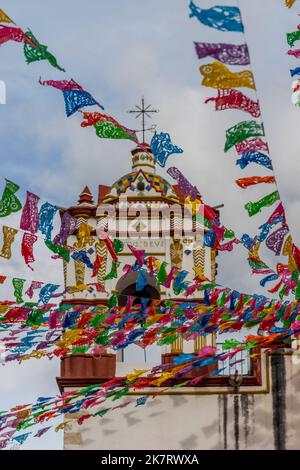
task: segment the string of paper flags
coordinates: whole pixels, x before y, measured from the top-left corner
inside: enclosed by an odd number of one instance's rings
[[[227,66],[245,66],[250,65],[250,56],[240,9],[236,7],[219,6],[203,9],[191,1],[189,6],[190,10],[190,18],[194,17],[203,24],[223,32],[233,31],[244,34],[244,44],[210,43],[196,42],[195,47],[198,58],[203,59],[210,56],[216,61],[200,66],[200,72],[203,77],[202,85],[218,89],[218,95],[214,98],[209,98],[206,102],[214,101],[216,111],[231,109],[236,109],[249,113],[254,119],[262,118],[257,95],[254,101],[236,88],[247,88],[256,91],[253,73],[249,70],[234,72]],[[289,248],[294,245],[287,223],[284,209],[282,205],[274,173],[272,175],[256,176],[238,179],[236,183],[240,188],[245,189],[258,184],[275,184],[275,190],[255,202],[248,202],[245,206],[249,216],[253,217],[267,207],[271,207],[278,201],[281,214],[275,210],[269,219],[268,233],[267,239],[263,233],[261,239],[266,240],[266,246],[274,252],[275,256],[281,255],[286,256]],[[227,152],[234,147],[240,158],[235,162],[242,170],[250,164],[256,164],[268,170],[274,172],[269,154],[269,148],[266,141],[263,123],[253,119],[238,123],[227,130],[224,151]],[[290,278],[296,279],[298,270],[289,257]],[[253,237],[251,247],[261,243],[260,237]],[[267,282],[275,279],[274,273],[268,273]],[[277,224],[277,229],[271,233],[269,233]],[[264,229],[268,226],[264,224],[260,228]],[[262,280],[261,286],[266,282]]]
[[[299,23],[297,26],[297,30],[290,32],[286,33],[286,39],[288,44],[290,48],[287,52],[288,55],[295,59],[300,59],[300,49],[296,49],[294,48],[297,43],[300,39],[300,34]],[[291,88],[292,88],[292,94],[291,99],[293,104],[298,107],[300,106],[300,79],[296,77],[300,75],[300,67],[295,67],[294,69],[290,69],[290,74],[292,78],[294,78]],[[292,8],[294,5],[296,0],[287,0],[285,3],[288,8]]]
[[[203,205],[200,199],[190,200],[199,194],[198,189],[189,182],[177,168],[171,167],[167,171],[178,183],[182,193],[187,196],[196,220],[200,218],[201,222],[206,228],[204,235],[203,245],[221,251],[231,251],[235,245],[240,244],[247,249],[249,263],[255,274],[269,274],[259,283],[264,287],[266,283],[282,278],[278,288],[283,284],[283,294],[288,295],[290,291],[295,292],[298,278],[295,273],[291,284],[291,275],[287,272],[299,271],[300,261],[299,249],[292,243],[291,237],[287,238],[284,246],[282,236],[278,238],[278,230],[270,234],[272,227],[286,219],[281,202],[266,222],[260,228],[260,233],[253,238],[246,234],[239,238],[236,237],[233,231],[222,226],[213,208],[207,205]],[[78,246],[82,248],[78,251],[66,245],[67,238],[74,232],[77,225],[77,220],[65,212],[62,218],[59,231],[52,241],[46,237],[51,237],[53,226],[53,217],[56,212],[57,208],[46,201],[39,210],[38,206],[39,196],[27,191],[27,197],[22,211],[20,225],[23,234],[21,248],[21,252],[28,267],[34,260],[33,247],[38,238],[42,238],[46,246],[54,253],[54,257],[61,258],[68,262],[72,259],[82,261],[87,268],[93,271],[92,277],[96,275],[101,265],[101,261],[97,255],[93,262],[90,257],[94,251],[92,247],[86,249],[86,244],[92,240],[91,233],[92,228],[86,223],[81,223],[78,229]],[[276,254],[280,254],[283,245],[283,252],[289,257],[289,263],[284,268],[279,262],[276,273],[261,260],[258,252],[259,244],[265,241],[267,247]],[[2,216],[9,215],[12,207],[19,211],[23,207],[15,195],[17,185],[7,180],[1,201],[1,205],[6,208]],[[112,270],[108,275],[107,279],[117,277],[117,268],[120,264],[117,254],[125,248],[123,242],[117,239],[112,240],[103,233],[103,238],[112,257]],[[0,254],[3,258],[10,259],[12,255],[12,246],[19,229],[2,225],[3,239],[2,248]],[[36,235],[39,228],[46,238]],[[285,233],[279,229],[281,235]]]
[[[170,140],[169,134],[165,133],[154,134],[151,144],[152,149],[160,166],[165,166],[168,156],[173,153],[181,153],[182,149],[173,145]],[[40,79],[41,84],[59,89],[65,93],[75,91],[81,92],[82,88],[74,80],[54,81],[53,80],[43,81]],[[267,205],[271,205],[277,198],[279,192],[275,192],[254,204],[250,203],[248,205],[249,213],[254,214],[261,210],[261,208]],[[23,246],[24,258],[26,255],[29,267],[30,262],[33,258],[33,245],[37,236],[33,233],[32,234],[24,235]],[[275,177],[254,177],[252,178],[245,178],[238,180],[239,186],[244,188],[254,184],[263,183],[273,183]],[[91,113],[83,112],[84,120],[82,123],[82,128],[91,125],[96,125],[103,122],[104,116],[100,113]],[[226,26],[226,20],[219,29],[225,30],[227,28],[239,31],[241,27],[236,28],[236,22],[241,23],[241,21],[237,21],[237,10],[233,8],[230,12],[231,24]],[[190,8],[193,14],[197,13],[202,19],[210,16],[209,11],[201,11],[191,2]],[[241,161],[241,165],[245,165],[247,161],[254,161],[253,158],[256,159],[257,155],[249,154],[249,152],[244,152]],[[28,222],[29,218],[25,216],[24,223],[29,225],[29,231],[34,232],[34,224],[36,224],[34,217],[32,222]],[[51,218],[51,213],[54,209],[47,205],[44,218],[47,223],[47,217]],[[37,197],[29,192],[28,197],[28,205],[33,205]],[[251,77],[252,82],[247,82],[248,78],[242,74],[238,79],[251,86],[255,84]],[[73,222],[69,215],[65,213],[66,219],[66,226],[71,230]],[[42,56],[35,49],[30,52],[37,53],[36,60],[50,59],[47,57]],[[45,242],[49,248],[53,250],[58,250],[58,247],[53,245],[50,241]],[[66,257],[70,256],[64,248],[60,248],[58,255],[62,254]],[[280,230],[281,237],[287,230],[286,223]],[[8,30],[5,37],[7,41],[14,31]],[[226,7],[219,9],[218,14],[223,15]],[[62,235],[56,239],[60,242],[66,232],[63,230]],[[108,118],[109,124],[115,124],[113,118]],[[4,12],[2,15],[3,22],[7,22],[10,20],[5,18]],[[33,47],[25,43],[24,48],[25,57],[25,45],[28,53],[28,47]],[[51,65],[56,66],[57,62],[51,59]],[[246,108],[251,109],[251,103],[247,102]],[[30,39],[37,42],[33,35],[30,35]],[[258,103],[254,107],[258,114]],[[264,160],[261,154],[259,157],[261,162]],[[244,47],[243,55],[246,56]],[[80,105],[77,110],[82,110]],[[265,160],[269,157],[264,156]],[[9,232],[8,239],[11,234]],[[241,99],[241,94],[238,98]],[[273,273],[274,277],[277,274]],[[70,115],[71,112],[66,113]],[[217,27],[215,24],[213,27]],[[196,47],[199,49],[199,45]]]

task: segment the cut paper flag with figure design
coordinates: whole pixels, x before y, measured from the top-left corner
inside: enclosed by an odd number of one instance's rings
[[[140,269],[139,272],[138,277],[136,281],[136,290],[141,292],[148,283],[147,275],[145,270],[144,269]]]
[[[235,145],[235,149],[238,154],[240,155],[245,153],[246,152],[265,152],[269,153],[269,151],[268,144],[261,139],[259,138],[255,138],[247,140]]]
[[[293,56],[298,59],[300,58],[300,49],[296,49],[298,50],[288,50],[287,54]]]
[[[39,293],[39,298],[38,302],[46,305],[53,295],[55,291],[59,288],[59,285],[50,284],[46,284],[46,285],[42,287]]]
[[[247,70],[239,72],[233,72],[230,70],[223,64],[219,62],[213,62],[213,63],[200,66],[199,70],[203,77],[202,85],[205,86],[214,88],[225,89],[244,87],[255,89],[255,84],[253,75],[251,71]]]
[[[173,290],[176,295],[178,295],[184,290],[188,287],[188,282],[185,281],[185,279],[189,273],[186,271],[182,271],[178,273],[173,282]]]
[[[226,141],[224,149],[225,153],[231,148],[237,144],[240,143],[249,138],[254,137],[265,136],[264,130],[263,123],[260,124],[255,121],[244,121],[237,124],[226,131]]]
[[[176,167],[170,167],[167,171],[168,174],[177,181],[180,191],[183,194],[184,198],[190,197],[190,200],[193,201],[199,198],[199,192],[196,186],[193,186]]]
[[[21,253],[24,258],[26,265],[32,270],[34,269],[29,265],[35,261],[35,259],[33,253],[33,246],[34,244],[37,240],[37,236],[32,233],[24,233],[23,235],[21,247]]]
[[[38,228],[41,233],[45,236],[47,240],[51,240],[51,236],[53,228],[53,220],[58,208],[47,202],[45,202],[41,207],[38,216]]]
[[[90,93],[86,91],[72,79],[68,81],[67,80],[57,81],[52,80],[44,81],[43,82],[40,78],[39,83],[44,86],[50,86],[59,90],[62,91],[64,97],[66,114],[68,118],[77,111],[84,107],[88,106],[97,105],[101,108],[104,109],[102,105],[97,102]]]
[[[79,261],[86,265],[88,268],[93,269],[94,266],[87,254],[83,249],[72,254],[71,256],[75,261]]]
[[[259,228],[261,231],[257,238],[258,241],[261,242],[265,240],[273,226],[281,222],[285,225],[286,224],[285,213],[282,203],[279,203],[279,204],[265,223],[260,226]]]
[[[105,242],[107,249],[109,252],[113,260],[117,262],[118,260],[117,253],[116,255],[114,244],[112,240],[109,237],[106,232],[100,229],[97,229],[97,235]]]
[[[209,43],[195,42],[195,47],[198,58],[201,59],[208,57],[212,57],[218,61],[230,65],[238,65],[245,66],[250,64],[250,59],[249,52],[247,44],[237,45],[233,44],[217,43]]]
[[[280,256],[285,236],[289,233],[289,229],[287,225],[283,223],[283,226],[278,229],[271,234],[270,234],[266,240],[266,245],[270,250],[274,252],[276,256]]]
[[[288,267],[290,271],[291,272],[295,272],[293,271],[297,270],[297,265],[293,256],[293,244],[292,237],[290,234],[285,241],[282,250],[282,255],[288,257]]]
[[[274,191],[274,192],[266,196],[260,200],[256,202],[249,202],[245,205],[245,209],[247,210],[250,217],[260,212],[263,207],[267,207],[272,205],[277,201],[279,200],[279,195],[278,191]]]
[[[65,102],[65,106],[67,117],[69,117],[81,108],[88,106],[96,105],[103,109],[103,106],[96,101],[89,92],[85,91],[81,91],[76,89],[77,90],[63,90],[63,93]]]
[[[217,29],[221,31],[230,31],[243,32],[244,30],[240,11],[238,7],[232,6],[215,6],[211,8],[207,9],[203,9],[199,7],[191,0],[189,7],[191,11],[189,16],[190,18],[195,17],[203,24],[210,27]]]
[[[18,444],[22,445],[26,440],[29,436],[29,435],[33,433],[29,432],[30,433],[27,433],[17,436],[11,439],[14,441],[18,442]]]
[[[230,109],[235,109],[247,112],[253,117],[258,118],[261,114],[259,102],[251,99],[238,90],[232,89],[218,89],[218,97],[208,98],[205,103],[211,102],[215,102],[215,110],[220,111]]]
[[[14,288],[14,294],[17,303],[23,303],[23,297],[22,297],[25,280],[23,279],[17,278],[13,278],[12,280],[12,284]]]
[[[243,169],[247,167],[250,163],[255,163],[259,165],[263,166],[270,170],[273,170],[272,162],[268,156],[260,152],[247,152],[243,153],[241,158],[236,161],[236,165],[239,165],[241,169]]]
[[[60,230],[53,240],[53,243],[57,245],[62,245],[66,243],[68,237],[72,235],[74,233],[76,226],[76,219],[73,217],[67,212],[65,212],[62,218]]]
[[[135,248],[134,246],[128,243],[128,247],[132,253],[134,255],[139,266],[140,267],[142,267],[144,263],[145,250],[143,248],[142,250],[140,249]]]
[[[293,81],[292,86],[292,91],[295,93],[299,93],[300,91],[300,79],[296,79],[298,80]]]
[[[112,259],[112,263],[110,272],[106,275],[104,276],[103,280],[107,280],[116,279],[118,277],[118,273],[117,270],[120,264],[120,262],[113,260]]]
[[[296,41],[300,40],[300,30],[299,30],[288,33],[287,34],[287,41],[289,46],[292,47],[293,47]]]
[[[263,183],[271,184],[275,183],[275,177],[273,176],[267,176],[263,177],[257,176],[251,176],[253,177],[243,178],[236,180],[236,184],[240,187],[244,189],[250,186]]]
[[[15,24],[15,23],[1,8],[0,10],[0,23],[11,23]]]
[[[293,81],[291,88],[292,90],[292,94],[291,99],[292,103],[296,106],[300,106],[300,79]]]
[[[121,253],[124,249],[124,242],[122,240],[118,239],[114,239],[114,241],[113,241],[115,253],[117,254]]]
[[[52,87],[63,91],[63,90],[67,91],[68,90],[78,90],[83,91],[83,88],[77,83],[72,79],[68,80],[42,80],[40,76],[39,82],[41,85],[46,86],[50,86]]]
[[[3,236],[3,241],[2,248],[0,254],[0,256],[6,259],[11,259],[12,253],[11,251],[12,245],[15,239],[15,237],[18,232],[18,230],[14,228],[5,226],[3,224],[2,228]]]
[[[46,60],[55,68],[61,71],[66,72],[63,68],[58,65],[57,60],[48,50],[47,46],[40,44],[31,31],[27,31],[25,34],[27,38],[29,43],[24,43],[24,54],[27,64],[38,61]]]
[[[296,75],[300,75],[300,67],[296,67],[295,69],[291,69],[290,71],[291,77],[294,77]]]
[[[96,134],[99,138],[120,139],[128,139],[138,143],[137,137],[135,132],[123,127],[119,124],[115,124],[109,121],[103,120],[94,125]]]
[[[27,191],[26,201],[24,205],[21,217],[20,226],[22,230],[31,232],[32,233],[36,233],[38,229],[38,223],[39,219],[38,212],[38,206],[39,196]]]
[[[4,25],[0,25],[0,45],[1,45],[11,40],[17,42],[23,42],[26,46],[31,47],[36,46],[34,40],[26,35],[20,28],[12,27]]]
[[[28,289],[26,290],[25,295],[27,295],[31,300],[34,295],[34,290],[40,289],[42,287],[43,283],[44,282],[36,281],[32,281]]]
[[[183,150],[179,147],[172,144],[170,134],[162,132],[158,133],[156,131],[152,138],[151,143],[151,149],[154,156],[157,162],[161,167],[165,167],[168,157],[173,154],[178,154],[183,153]]]
[[[67,262],[71,261],[70,260],[70,253],[69,249],[63,246],[55,244],[50,240],[45,240],[45,245],[54,253],[65,260]]]
[[[104,256],[96,255],[96,258],[93,265],[93,271],[91,277],[95,277],[97,275],[100,268],[104,260]]]
[[[128,139],[133,141],[137,143],[138,141],[137,137],[136,132],[123,126],[110,116],[96,112],[91,113],[89,112],[82,112],[84,120],[81,124],[81,127],[95,126],[97,136],[101,138],[123,139]]]
[[[296,1],[297,0],[285,0],[285,5],[289,8],[291,8],[294,4]]]
[[[16,184],[6,179],[5,178],[6,184],[0,202],[0,217],[5,217],[15,212],[17,212],[22,209],[22,205],[18,198],[14,194],[19,190],[19,186]]]

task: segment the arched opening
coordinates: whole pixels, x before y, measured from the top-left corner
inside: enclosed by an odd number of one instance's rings
[[[138,291],[136,289],[136,282],[139,273],[137,271],[133,271],[128,274],[121,277],[118,281],[116,285],[116,289],[118,293],[118,302],[120,306],[126,306],[127,296],[132,296],[136,297],[134,304],[140,303],[139,298],[148,298],[150,303],[152,299],[160,299],[160,290],[154,277],[147,273],[146,275],[147,279],[147,284],[142,290]]]
[[[137,298],[133,301],[133,305],[136,305],[140,303],[140,298],[144,298],[148,299],[146,304],[148,307],[153,299],[160,299],[160,290],[154,277],[147,273],[147,284],[142,290],[138,291],[136,289],[136,281],[139,273],[137,271],[133,271],[119,279],[116,285],[116,289],[118,293],[118,302],[119,306],[125,306],[129,295]],[[117,356],[117,360],[123,362],[154,362],[161,359],[161,348],[155,344],[143,349],[138,346],[133,344],[133,345],[127,347],[126,350],[121,350]]]

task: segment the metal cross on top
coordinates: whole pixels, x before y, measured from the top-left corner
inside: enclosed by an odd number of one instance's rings
[[[149,118],[152,118],[151,114],[153,113],[157,113],[160,111],[156,109],[151,109],[151,105],[147,105],[145,108],[145,100],[143,96],[141,99],[141,104],[140,106],[136,105],[135,106],[136,109],[130,110],[127,112],[132,114],[136,114],[136,118],[138,118],[142,115],[142,127],[141,131],[143,134],[143,142],[145,142],[145,132],[148,131],[153,130],[153,126],[150,128],[146,129],[145,126],[145,116]]]

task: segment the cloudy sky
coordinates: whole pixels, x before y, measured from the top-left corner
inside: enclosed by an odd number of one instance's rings
[[[80,0],[25,0],[2,0],[1,6],[22,29],[30,28],[40,41],[48,46],[68,74],[94,95],[105,106],[105,111],[129,127],[136,128],[137,122],[126,112],[144,96],[147,102],[160,110],[154,121],[159,130],[170,132],[175,143],[184,149],[184,154],[170,158],[169,163],[176,166],[198,187],[206,202],[212,205],[223,203],[222,216],[225,225],[236,230],[237,235],[247,232],[253,235],[271,212],[267,210],[250,221],[242,205],[249,200],[255,201],[274,189],[271,185],[241,191],[233,182],[237,178],[265,173],[252,167],[242,172],[235,164],[235,152],[223,153],[225,130],[250,116],[236,111],[214,112],[212,104],[203,105],[205,98],[217,95],[215,90],[200,86],[199,62],[192,41],[244,43],[243,35],[236,33],[223,33],[203,26],[194,18],[188,19],[188,0],[90,0],[83,5]],[[26,65],[21,44],[9,43],[0,48],[0,79],[7,83],[7,104],[0,106],[1,174],[52,203],[65,206],[73,204],[87,183],[96,197],[98,183],[109,184],[130,170],[130,151],[133,145],[128,141],[108,141],[97,139],[92,129],[81,129],[79,116],[65,117],[63,99],[59,91],[39,86],[38,79],[65,79],[65,75],[43,62]],[[298,215],[300,206],[299,160],[300,137],[299,128],[300,110],[291,106],[289,69],[298,66],[297,60],[286,55],[287,47],[285,33],[297,29],[297,6],[290,11],[283,6],[284,0],[240,0],[262,113],[281,198],[285,206],[291,231],[296,242],[300,243],[300,223]],[[32,361],[19,365],[1,367],[0,390],[0,408],[5,409],[16,404],[30,402],[38,396],[58,393],[54,377],[58,374],[58,362]],[[257,286],[257,279],[251,277],[242,247],[230,255],[219,256],[219,281],[225,285],[249,292],[262,292]],[[59,264],[48,269],[48,261],[37,261],[34,274],[22,267],[21,275],[50,282],[61,282],[62,277]],[[61,448],[63,433],[53,434],[27,443],[28,448]],[[21,274],[17,259],[12,263],[0,261],[1,274]],[[266,252],[264,259],[275,267],[276,260]],[[202,7],[215,5],[212,0],[201,0]],[[222,4],[236,4],[235,0],[224,0]],[[251,98],[256,96],[249,90],[244,90]]]

